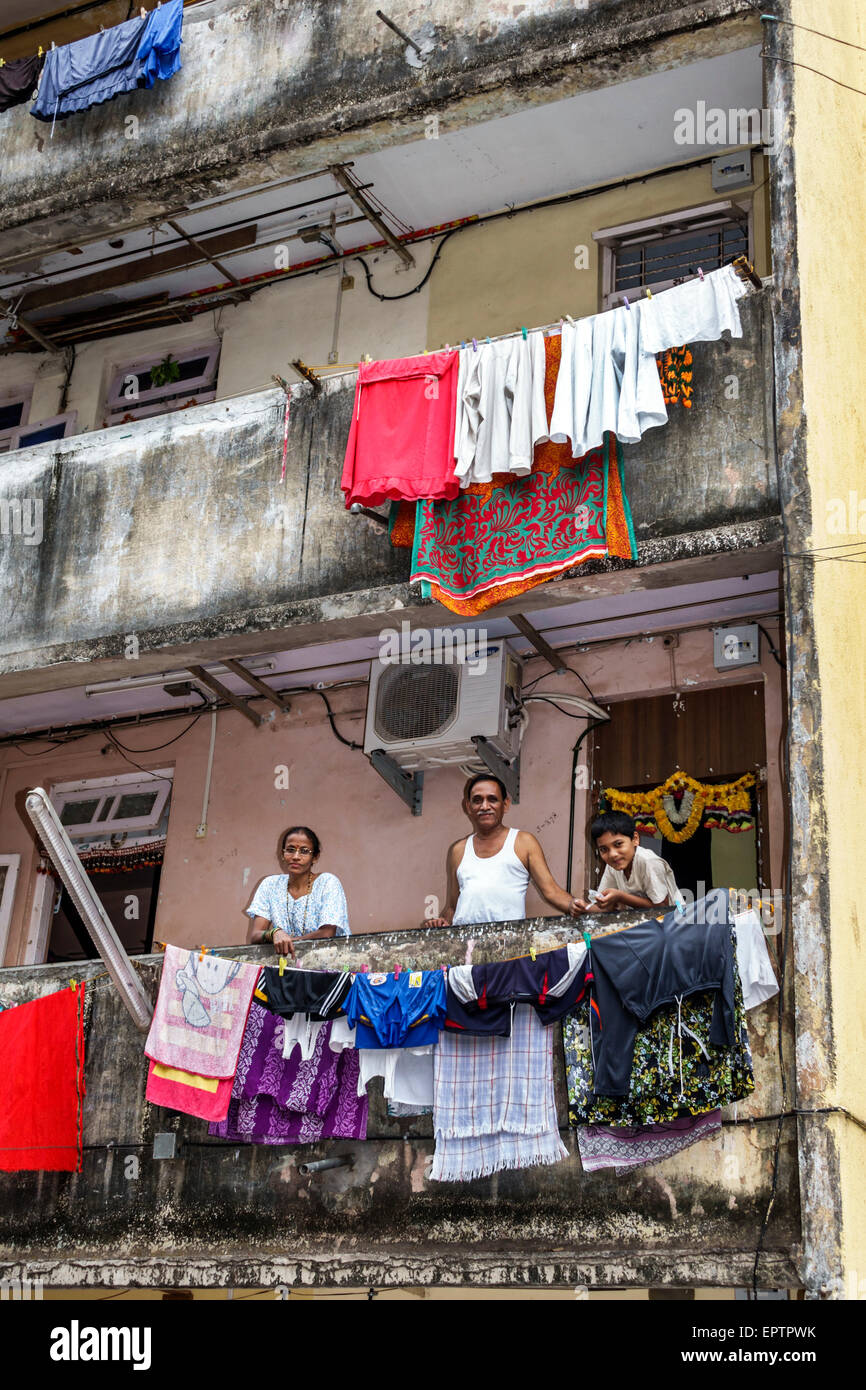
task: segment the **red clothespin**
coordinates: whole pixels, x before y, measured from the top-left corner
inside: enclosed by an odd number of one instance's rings
[[[395,964],[394,975],[395,979],[399,978],[401,971],[401,966],[399,962]]]
[[[366,962],[361,965],[361,973],[365,974],[369,972],[369,966]]]

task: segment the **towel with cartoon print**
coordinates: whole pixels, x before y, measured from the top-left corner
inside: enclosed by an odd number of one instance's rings
[[[260,971],[257,965],[168,945],[166,949],[157,1004],[145,1047],[145,1054],[156,1063],[205,1077],[222,1079],[234,1077],[242,1037],[253,994]]]

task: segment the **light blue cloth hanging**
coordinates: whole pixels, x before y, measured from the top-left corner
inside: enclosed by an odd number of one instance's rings
[[[181,67],[180,52],[183,10],[183,0],[170,0],[143,18],[138,17],[76,42],[51,50],[47,53],[37,96],[31,112],[35,118],[52,123],[141,87],[152,88],[157,78],[169,78]]]

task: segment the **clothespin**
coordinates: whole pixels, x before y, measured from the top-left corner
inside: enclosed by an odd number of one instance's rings
[[[202,945],[200,951],[199,962],[203,961],[206,950],[206,946]]]
[[[489,346],[491,343],[491,339],[489,335],[486,338],[486,342]]]
[[[704,273],[701,267],[699,265],[697,271],[699,278],[703,283],[704,277]]]
[[[52,40],[51,47],[51,51],[55,51],[56,49],[56,42]]]
[[[281,978],[285,971],[286,965],[286,956],[281,954],[279,964],[279,975]]]
[[[42,57],[44,52],[43,47],[39,44],[38,50],[37,57]]]
[[[534,962],[536,958],[536,950],[534,944],[530,946],[530,956],[532,961]]]
[[[428,355],[428,351],[425,347],[422,352],[422,355]]]
[[[570,314],[566,314],[565,317],[566,322],[573,326],[575,325],[575,321]]]
[[[361,973],[365,974],[369,972],[369,964],[365,963],[361,965]]]
[[[465,350],[466,346],[466,345],[465,341],[461,341],[461,349]]]
[[[5,60],[1,56],[0,58],[0,68],[1,68],[6,65],[5,64]]]
[[[625,295],[623,295],[623,301],[626,308],[630,311],[631,307],[628,297]]]
[[[395,979],[398,979],[401,972],[401,966],[399,962],[395,964],[394,975]]]
[[[647,286],[647,298],[651,301],[653,297],[651,289]]]
[[[524,340],[527,340],[527,330],[525,326],[522,326],[521,329],[522,336]]]
[[[70,988],[74,990],[77,986],[78,981],[74,978],[71,978],[69,984],[70,982]]]
[[[478,351],[478,345],[477,341],[473,336],[472,341],[473,350],[476,352]]]
[[[140,11],[140,16],[142,19],[146,18],[147,12],[143,5]]]

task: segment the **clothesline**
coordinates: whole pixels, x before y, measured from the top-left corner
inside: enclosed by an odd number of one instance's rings
[[[434,352],[451,351],[472,346],[476,348],[489,344],[510,340],[533,333],[542,333],[548,336],[557,336],[565,323],[573,325],[579,321],[568,313],[560,318],[545,324],[528,327],[522,326],[510,331],[493,335],[487,335],[482,339],[471,337],[456,344],[447,343],[436,349],[424,348],[419,355],[430,355]],[[342,364],[308,364],[310,372],[321,373],[321,380],[336,379],[354,373],[364,361],[371,360],[365,353],[358,362]],[[615,311],[621,307],[632,308],[628,297],[624,295],[625,306],[618,304],[596,314],[581,316],[585,318],[596,318]],[[740,278],[746,280],[750,278],[747,271],[740,268],[735,262],[731,262]],[[646,297],[651,301],[656,297],[648,287]],[[303,382],[292,383],[292,387],[303,385]],[[659,291],[660,296],[669,292]],[[674,290],[680,286],[671,286]]]

